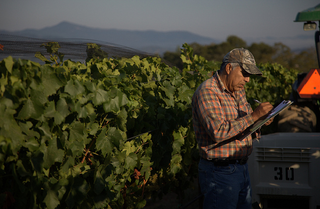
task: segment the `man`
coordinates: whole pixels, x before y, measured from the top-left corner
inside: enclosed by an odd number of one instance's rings
[[[247,159],[252,151],[252,137],[240,138],[244,131],[256,121],[265,116],[272,110],[273,106],[269,102],[261,103],[253,112],[249,103],[247,102],[244,88],[245,84],[249,82],[251,74],[262,75],[261,71],[257,67],[252,53],[246,49],[240,48],[236,48],[227,53],[223,59],[220,69],[209,79],[203,82],[198,88],[194,94],[192,101],[193,117],[193,125],[200,153],[199,172],[199,182],[201,191],[204,195],[203,208],[210,208],[239,209],[245,208],[251,209],[251,187],[247,164]],[[272,121],[271,120],[267,122],[268,126]]]

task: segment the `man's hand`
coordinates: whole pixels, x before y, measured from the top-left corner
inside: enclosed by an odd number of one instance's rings
[[[273,106],[268,102],[263,102],[265,103],[261,103],[251,114],[253,118],[253,119],[255,122],[261,118],[265,117],[273,108]],[[272,121],[270,123],[268,122],[270,121],[266,122],[270,124]]]
[[[264,125],[268,126],[269,125],[273,122],[274,117],[270,119],[264,124]]]

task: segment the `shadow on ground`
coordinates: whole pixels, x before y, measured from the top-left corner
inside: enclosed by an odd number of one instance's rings
[[[185,192],[185,196],[183,200],[179,200],[176,194],[172,192],[167,194],[168,195],[163,196],[163,198],[159,200],[160,199],[154,200],[148,200],[146,205],[143,209],[196,209],[200,208],[200,202],[202,199],[200,196],[199,190],[198,183],[196,180],[192,187],[186,191]]]

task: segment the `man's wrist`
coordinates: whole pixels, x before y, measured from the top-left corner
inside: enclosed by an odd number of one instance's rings
[[[258,121],[259,119],[259,117],[257,116],[258,115],[253,112],[251,114],[251,115],[254,122]]]

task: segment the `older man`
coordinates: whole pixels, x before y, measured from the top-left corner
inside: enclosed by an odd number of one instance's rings
[[[219,71],[214,74],[211,78],[203,82],[198,88],[194,94],[192,101],[193,117],[193,125],[200,152],[199,173],[199,180],[201,191],[204,195],[203,208],[215,208],[234,209],[251,208],[251,187],[247,164],[247,160],[252,151],[252,137],[249,136],[243,139],[242,135],[244,131],[259,119],[265,116],[272,110],[273,106],[269,102],[261,103],[253,112],[249,103],[247,102],[244,88],[245,84],[249,82],[251,74],[262,75],[261,71],[257,68],[256,63],[252,54],[249,50],[241,48],[236,48],[227,53],[224,58]]]

